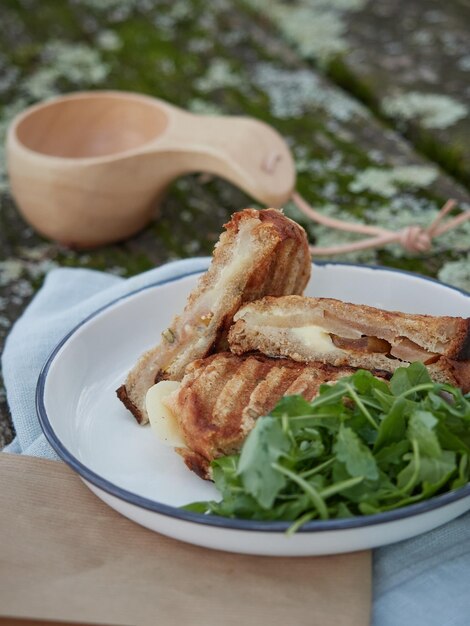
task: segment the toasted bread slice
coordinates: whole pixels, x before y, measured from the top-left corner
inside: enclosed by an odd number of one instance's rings
[[[459,386],[465,391],[470,390],[470,319],[446,316],[440,317],[386,311],[363,305],[357,305],[326,298],[309,298],[292,295],[278,298],[267,297],[243,306],[234,317],[235,322],[229,333],[230,349],[236,354],[253,351],[258,351],[269,356],[289,357],[298,362],[319,361],[337,366],[350,366],[371,369],[375,368],[392,372],[399,366],[405,366],[414,361],[424,362],[435,380]]]
[[[148,421],[145,406],[145,396],[148,389],[158,380],[181,380],[186,366],[195,359],[201,358],[227,347],[227,334],[234,314],[242,304],[269,295],[275,296],[302,293],[310,277],[311,263],[306,234],[300,226],[275,209],[258,210],[247,209],[233,215],[215,247],[212,262],[208,270],[199,280],[197,287],[190,295],[183,313],[175,317],[170,327],[162,335],[161,343],[144,354],[129,374],[124,384],[117,391],[118,396],[141,424]]]
[[[316,396],[322,383],[332,381],[354,372],[354,368],[339,368],[319,363],[303,364],[287,359],[271,359],[261,355],[246,355],[239,357],[227,352],[213,355],[190,364],[179,388],[164,400],[166,406],[178,422],[182,438],[187,446],[177,449],[189,468],[205,479],[210,477],[209,463],[217,457],[237,452],[259,416],[268,414],[282,396],[300,394],[309,401]]]

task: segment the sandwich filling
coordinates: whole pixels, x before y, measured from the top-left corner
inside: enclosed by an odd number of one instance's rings
[[[311,325],[294,328],[290,331],[294,338],[304,343],[306,346],[314,348],[322,352],[331,352],[335,350],[335,345],[330,334],[319,326],[314,325]]]
[[[256,244],[252,236],[253,226],[250,219],[240,223],[237,240],[232,252],[230,262],[220,269],[220,273],[213,285],[199,298],[194,307],[186,309],[173,328],[169,328],[162,333],[163,343],[165,347],[165,357],[161,362],[160,371],[164,374],[167,368],[180,362],[187,363],[187,351],[190,350],[199,356],[200,351],[204,351],[207,335],[220,321],[215,318],[213,311],[219,307],[227,294],[232,292],[235,284],[247,268],[254,253]]]
[[[168,399],[180,389],[180,383],[173,381],[160,381],[149,389],[146,395],[145,403],[147,412],[152,430],[155,435],[162,443],[171,447],[186,447],[183,435],[178,420],[170,406]]]
[[[243,306],[234,317],[235,322],[229,333],[230,349],[236,354],[257,351],[271,357],[287,357],[299,362],[319,361],[336,366],[349,366],[393,372],[397,368],[418,361],[428,366],[431,377],[438,382],[446,382],[459,386],[466,392],[470,387],[470,319],[466,318],[403,313],[383,310],[365,305],[358,305],[327,298],[312,298],[296,296],[286,296],[278,298],[267,297]]]
[[[289,334],[296,341],[300,341],[307,347],[322,353],[333,353],[337,351],[353,351],[371,354],[381,354],[404,361],[422,361],[425,365],[435,362],[440,356],[436,353],[432,353],[416,343],[405,337],[397,337],[390,341],[374,336],[361,335],[357,338],[344,337],[337,335],[318,325],[309,325],[290,329]]]

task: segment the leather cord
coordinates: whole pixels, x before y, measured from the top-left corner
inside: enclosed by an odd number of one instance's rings
[[[310,245],[310,250],[313,255],[323,256],[341,254],[365,249],[382,247],[391,243],[399,244],[407,251],[411,253],[422,253],[431,250],[433,239],[458,226],[470,219],[470,211],[465,211],[453,218],[443,222],[444,217],[456,207],[456,200],[448,200],[440,210],[433,222],[426,228],[416,225],[411,225],[397,231],[388,230],[384,228],[353,223],[328,217],[315,210],[298,192],[294,191],[291,198],[300,211],[305,215],[316,222],[330,228],[367,235],[368,237],[355,242],[326,247]]]

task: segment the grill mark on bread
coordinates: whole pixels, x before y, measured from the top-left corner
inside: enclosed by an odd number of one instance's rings
[[[310,369],[306,369],[300,372],[296,378],[291,384],[286,391],[284,395],[301,395],[307,398],[311,397],[309,393],[307,393],[309,389],[312,385],[316,386],[317,382],[317,378],[312,376]],[[323,368],[319,368],[319,373],[323,373]]]
[[[268,414],[282,396],[298,393],[310,400],[317,394],[321,384],[353,373],[354,369],[349,367],[341,369],[319,363],[303,364],[287,359],[271,359],[261,354],[252,354],[239,357],[230,353],[222,353],[197,361],[189,366],[178,393],[172,396],[170,408],[179,421],[188,448],[180,452],[188,466],[199,475],[209,476],[209,462],[218,456],[235,453],[240,449],[244,440],[260,415]]]
[[[254,357],[250,357],[240,362],[238,367],[231,379],[227,381],[215,403],[212,416],[217,425],[226,424],[227,435],[240,430],[241,416],[240,405],[245,406],[249,403],[250,398],[253,392],[260,382],[266,377],[271,365],[264,360],[261,360]]]
[[[276,260],[274,270],[271,274],[271,280],[269,286],[270,292],[275,296],[285,293],[294,293],[296,283],[298,279],[298,274],[299,256],[295,251],[296,241],[291,239],[284,241],[278,245],[274,252],[274,256]],[[291,264],[291,272],[287,274],[284,270],[287,264]]]
[[[243,410],[242,419],[242,427],[246,433],[253,427],[255,419],[261,415],[267,413],[274,408],[278,398],[286,395],[286,391],[298,376],[298,368],[292,367],[285,367],[280,362],[279,367],[273,368],[268,372],[264,380],[259,382],[251,394],[247,407]]]
[[[225,355],[218,355],[218,368],[213,367],[211,364],[215,357],[197,361],[193,366],[195,370],[195,378],[192,384],[192,388],[195,394],[203,393],[209,391],[210,395],[206,407],[209,412],[212,413],[217,400],[225,385],[227,379],[233,375],[238,367],[238,363],[231,358],[229,353]]]

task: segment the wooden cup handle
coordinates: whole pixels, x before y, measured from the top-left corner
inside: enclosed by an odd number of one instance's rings
[[[269,125],[251,118],[237,117],[202,116],[188,113],[172,107],[168,128],[155,145],[155,149],[165,151],[174,161],[178,174],[200,171],[211,173],[224,178],[241,188],[259,202],[276,208],[282,206],[291,196],[295,183],[295,168],[293,159],[288,146],[281,136]]]

